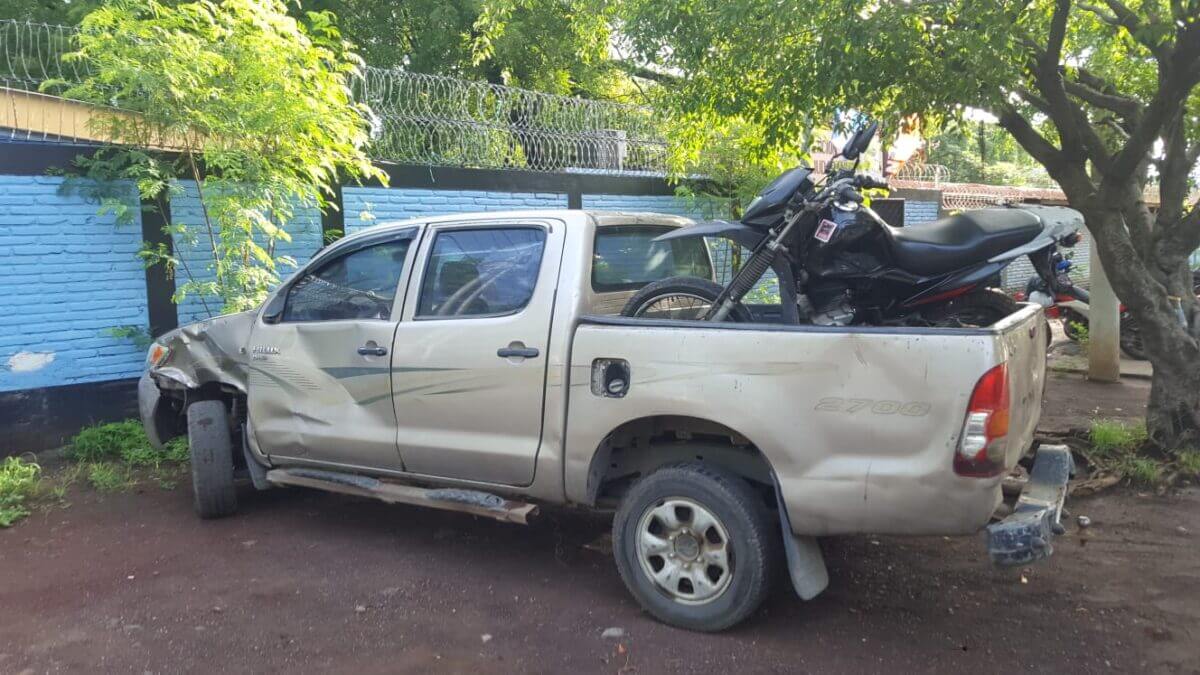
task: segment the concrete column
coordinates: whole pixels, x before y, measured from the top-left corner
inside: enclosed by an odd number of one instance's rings
[[[1119,303],[1103,269],[1097,247],[1093,239],[1090,247],[1089,269],[1090,293],[1089,330],[1089,379],[1104,382],[1118,382],[1120,378],[1119,321]]]

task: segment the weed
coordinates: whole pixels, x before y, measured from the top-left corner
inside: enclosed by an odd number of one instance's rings
[[[83,429],[69,444],[68,455],[77,461],[87,463],[118,461],[133,467],[157,467],[164,462],[179,462],[188,460],[187,438],[173,439],[161,452],[152,446],[141,423],[135,419],[98,425]]]
[[[1096,420],[1092,422],[1089,436],[1095,453],[1100,456],[1107,457],[1113,457],[1134,452],[1146,441],[1147,435],[1144,423],[1129,425],[1113,420]]]
[[[1139,457],[1137,458],[1130,458],[1123,462],[1124,473],[1133,483],[1148,486],[1156,486],[1162,476],[1162,470],[1159,463],[1152,459]]]
[[[125,490],[131,488],[136,483],[136,479],[131,474],[128,468],[117,463],[111,462],[99,462],[88,465],[86,470],[89,483],[96,489],[103,492],[112,492]]]
[[[1178,451],[1176,455],[1179,466],[1182,471],[1196,477],[1200,477],[1200,451],[1190,450]]]
[[[37,491],[42,470],[38,464],[16,457],[9,457],[0,462],[0,527],[8,527],[31,512],[26,507],[26,502]]]

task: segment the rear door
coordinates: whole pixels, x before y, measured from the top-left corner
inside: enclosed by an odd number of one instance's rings
[[[261,450],[267,455],[319,463],[398,470],[403,468],[395,441],[396,422],[391,399],[391,349],[403,302],[402,293],[416,248],[417,228],[408,228],[349,243],[316,260],[284,289],[286,303],[277,317],[260,316],[252,332],[248,394],[249,423]]]
[[[564,241],[564,224],[556,219],[432,224],[424,237],[405,309],[405,320],[398,326],[393,347],[393,389],[398,442],[407,472],[499,484],[520,485],[531,483],[541,435],[550,326]]]

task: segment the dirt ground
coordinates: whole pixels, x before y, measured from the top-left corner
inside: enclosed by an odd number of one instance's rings
[[[1069,533],[1057,540],[1054,558],[1025,570],[998,571],[988,565],[981,537],[933,538],[846,537],[823,541],[831,576],[830,589],[806,604],[781,584],[759,614],[719,636],[693,634],[658,624],[642,613],[624,590],[604,543],[605,518],[558,509],[528,529],[454,514],[295,490],[243,493],[241,515],[207,523],[193,517],[186,480],[178,489],[103,495],[84,489],[73,492],[69,508],[43,512],[0,534],[0,673],[86,672],[260,672],[283,671],[532,673],[797,672],[1099,672],[1107,670],[1200,673],[1200,489],[1160,498],[1121,489],[1070,502]],[[1093,414],[1080,408],[1123,409],[1140,404],[1133,394],[1100,401],[1087,382],[1061,376],[1050,380],[1046,419]],[[623,630],[621,639],[601,637],[608,627]],[[1074,524],[1078,514],[1092,519],[1086,530]]]

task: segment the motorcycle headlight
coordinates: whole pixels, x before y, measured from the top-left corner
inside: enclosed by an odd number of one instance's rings
[[[170,354],[170,348],[155,341],[148,350],[146,361],[147,368],[153,368],[157,367],[167,360]]]

